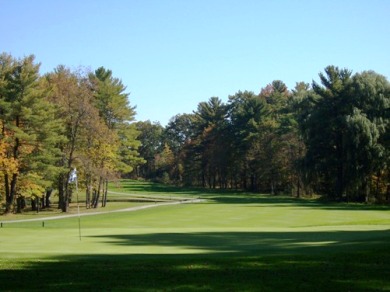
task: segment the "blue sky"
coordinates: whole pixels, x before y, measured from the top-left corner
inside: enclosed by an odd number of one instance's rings
[[[326,1],[306,0],[252,0],[109,0],[0,0],[0,52],[7,52],[18,58],[32,53],[41,64],[41,73],[51,72],[59,63],[74,68],[84,66],[94,70],[100,66],[106,67],[127,86],[131,104],[137,106],[136,120],[159,121],[164,126],[172,116],[181,113],[190,113],[195,110],[199,102],[206,101],[213,96],[218,96],[224,101],[239,90],[248,90],[257,92],[275,79],[283,80],[290,89],[299,81],[311,82],[328,65],[334,65],[358,72],[365,70],[373,70],[389,78],[390,72],[390,0],[330,0]]]

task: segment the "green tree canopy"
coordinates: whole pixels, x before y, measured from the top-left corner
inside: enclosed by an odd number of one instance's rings
[[[16,59],[9,55],[3,53],[0,57],[0,120],[1,127],[0,140],[2,147],[3,165],[1,169],[3,183],[6,200],[6,212],[10,212],[16,196],[35,195],[51,184],[50,180],[58,170],[55,165],[59,157],[60,152],[56,145],[63,140],[61,123],[55,116],[56,110],[53,105],[45,100],[45,91],[40,87],[39,76],[39,64],[34,63],[34,56],[29,56],[22,59]]]

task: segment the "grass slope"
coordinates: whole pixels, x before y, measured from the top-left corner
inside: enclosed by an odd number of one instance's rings
[[[203,198],[203,203],[164,206],[132,212],[114,213],[81,217],[82,239],[78,237],[78,218],[65,218],[41,222],[7,223],[2,217],[3,226],[0,230],[0,246],[2,253],[0,260],[0,288],[7,291],[56,290],[169,291],[313,291],[369,291],[390,291],[390,209],[386,207],[340,204],[326,204],[311,200],[298,200],[286,197],[275,197],[240,193],[171,188],[149,183],[125,181],[120,187],[112,185],[110,198],[127,201],[127,196],[157,198]]]

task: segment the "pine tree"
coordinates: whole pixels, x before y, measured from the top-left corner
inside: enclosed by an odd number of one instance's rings
[[[39,65],[34,63],[34,56],[29,56],[22,59],[15,59],[3,53],[0,57],[0,72],[1,88],[0,98],[1,142],[3,150],[2,155],[8,162],[2,170],[6,201],[6,212],[10,212],[16,196],[22,197],[27,194],[27,189],[22,187],[28,185],[33,194],[37,196],[43,193],[44,188],[50,185],[50,180],[57,169],[53,166],[59,157],[59,151],[56,145],[62,138],[61,134],[62,130],[59,120],[55,118],[55,108],[45,100],[45,92],[40,88],[39,77]]]

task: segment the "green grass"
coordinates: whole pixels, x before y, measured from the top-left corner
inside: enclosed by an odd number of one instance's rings
[[[174,198],[202,198],[204,202],[163,206],[131,212],[112,213],[81,217],[81,242],[78,231],[78,218],[16,223],[7,223],[14,216],[0,217],[3,226],[0,230],[0,288],[6,291],[56,290],[169,291],[382,291],[390,291],[390,208],[382,206],[339,204],[327,204],[312,200],[251,194],[229,191],[224,192],[177,188],[143,182],[124,181],[120,187],[112,185],[110,189],[118,194],[109,194],[114,201],[112,209],[119,209],[127,203],[127,196],[154,198],[156,202],[130,203],[135,204],[158,204],[157,201],[168,201]]]

